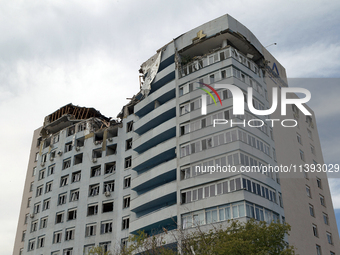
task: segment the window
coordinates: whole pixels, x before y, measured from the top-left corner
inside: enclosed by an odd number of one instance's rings
[[[44,165],[47,160],[47,154],[43,154],[42,157],[41,161],[41,165],[44,166]]]
[[[131,156],[126,158],[125,159],[125,168],[127,168],[131,167]]]
[[[128,177],[124,177],[124,188],[126,188],[130,187],[131,183],[131,176],[126,176]]]
[[[325,200],[323,195],[320,195],[320,201],[321,205],[326,206],[325,204]]]
[[[128,238],[125,238],[121,239],[121,247],[122,249],[126,247],[127,247],[128,242]]]
[[[111,242],[107,242],[103,243],[99,243],[100,248],[101,247],[103,252],[106,253],[104,252],[109,252],[111,248]]]
[[[46,193],[51,192],[52,191],[52,187],[53,181],[46,183],[45,192]]]
[[[39,153],[38,151],[35,155],[35,162],[37,162],[39,158]]]
[[[34,206],[34,213],[36,214],[40,212],[40,205],[41,207],[40,201],[38,204],[37,202]]]
[[[36,197],[37,197],[42,195],[43,191],[43,185],[42,185],[38,187],[37,186]]]
[[[68,175],[64,176],[62,176],[61,179],[60,183],[60,187],[66,186],[68,183]]]
[[[124,230],[129,228],[129,217],[126,217],[122,218],[122,229]]]
[[[56,156],[56,150],[54,150],[50,152],[50,161],[53,161]]]
[[[64,221],[64,212],[60,212],[56,214],[56,224],[61,223]]]
[[[330,250],[330,255],[335,255],[335,253],[331,251]]]
[[[58,134],[54,136],[53,139],[53,144],[60,142],[59,141],[59,136],[61,135]]]
[[[322,185],[321,180],[320,178],[316,178],[318,188],[322,189]]]
[[[23,255],[23,248],[21,248],[19,252],[19,255]],[[52,255],[53,255],[53,254],[52,253]]]
[[[73,240],[75,235],[75,228],[69,228],[71,229],[66,229],[65,234],[65,239],[66,241],[71,240]]]
[[[327,239],[329,244],[333,244],[332,238],[332,234],[328,232],[325,234],[327,235]]]
[[[43,202],[43,210],[46,210],[50,208],[50,197],[49,199],[45,199]]]
[[[31,202],[31,198],[28,198],[27,207],[28,209],[30,206]]]
[[[315,237],[318,237],[318,233],[317,226],[313,224],[312,227],[313,229],[313,233]]]
[[[123,209],[128,208],[130,205],[130,196],[125,196],[123,199]]]
[[[314,156],[315,154],[315,147],[312,145],[310,145],[311,151]]]
[[[309,208],[310,214],[313,218],[314,216],[315,218],[314,209],[313,205],[309,204]]]
[[[55,165],[52,165],[48,167],[48,176],[54,174],[55,172]]]
[[[116,168],[116,162],[114,161],[115,162],[106,163],[105,166],[105,174],[110,174],[115,172]]]
[[[87,216],[96,215],[97,215],[98,211],[98,204],[91,204],[93,205],[88,205],[87,214]]]
[[[306,170],[304,166],[303,171],[303,172],[305,179],[309,180],[307,179],[310,179],[308,177],[308,173],[307,168]]]
[[[28,247],[28,251],[30,251],[34,250],[35,244],[35,239],[31,239],[30,241],[29,239]]]
[[[43,169],[39,171],[39,175],[38,180],[44,179],[45,175],[45,169]]]
[[[82,137],[76,140],[76,148],[77,152],[79,150],[81,149],[79,148],[84,146],[85,138],[86,137]]]
[[[74,156],[74,165],[81,164],[83,161],[83,153],[79,154],[78,154]]]
[[[103,192],[105,193],[106,192],[113,192],[114,190],[114,181],[110,181],[108,182],[104,182],[104,188]]]
[[[90,185],[89,188],[89,196],[95,196],[99,194],[99,184],[93,184],[95,185]]]
[[[67,220],[75,220],[77,217],[77,209],[72,209],[68,210],[67,216],[68,216]]]
[[[297,140],[302,146],[302,139],[300,134],[297,134]]]
[[[31,226],[31,232],[33,232],[37,231],[38,224],[38,220],[34,221],[32,221]]]
[[[35,176],[36,174],[36,167],[33,167],[32,176]]]
[[[67,136],[69,136],[74,135],[75,131],[75,126],[72,126],[68,128],[67,131]]]
[[[43,236],[39,237],[38,238],[38,244],[37,248],[41,248],[44,247],[45,237]]]
[[[72,183],[77,182],[81,180],[81,171],[76,172],[72,173]]]
[[[102,156],[102,149],[100,148],[101,149],[97,149],[93,150],[92,154],[93,160],[94,162],[97,158],[101,158]]]
[[[87,224],[86,227],[85,236],[87,237],[91,236],[95,236],[96,234],[96,224]]]
[[[53,243],[61,243],[62,237],[62,231],[56,231],[58,232],[54,232],[53,239]]]
[[[133,121],[131,121],[127,123],[126,130],[127,133],[132,131],[133,129]]]
[[[300,152],[300,159],[303,161],[305,161],[305,158],[304,153],[301,149]]]
[[[71,190],[70,193],[70,202],[77,201],[79,200],[79,189],[75,189],[77,190]]]
[[[72,149],[72,142],[69,142],[65,144],[65,151],[64,149],[65,153],[71,151]]]
[[[27,224],[28,222],[29,214],[28,212],[25,216],[24,224]]]
[[[105,201],[104,203],[103,201],[102,208],[102,212],[104,213],[108,212],[112,212],[114,207],[114,202],[112,201]]]
[[[64,194],[59,194],[58,199],[58,205],[66,204],[67,193],[62,193]]]
[[[104,221],[106,222],[102,222],[101,225],[101,234],[110,233],[112,233],[112,222]]]
[[[106,156],[113,155],[115,155],[117,151],[117,144],[111,144],[113,145],[108,145],[107,147]]]
[[[79,123],[78,126],[77,130],[78,129],[77,133],[78,132],[80,132],[85,130],[86,128],[86,122],[82,122],[84,123]]]
[[[40,221],[40,229],[47,228],[48,217],[43,217],[45,218],[41,218]]]
[[[128,150],[132,148],[132,138],[127,140],[126,141],[126,150]]]
[[[323,219],[325,224],[328,225],[329,225],[329,221],[328,216],[326,213],[323,213]]]
[[[34,182],[31,182],[30,186],[30,190],[28,191],[32,192],[33,190]]]
[[[279,191],[278,193],[279,199],[279,203],[280,207],[284,208],[283,207],[283,202],[282,195]]]
[[[73,248],[68,248],[63,250],[63,255],[72,255],[73,253]]]
[[[22,236],[22,237],[21,241],[24,242],[25,240],[26,231],[23,231]]]
[[[101,166],[99,165],[100,166],[95,166],[91,168],[91,172],[90,177],[94,177],[102,175],[101,174]]]
[[[69,168],[71,165],[71,159],[69,158],[70,159],[65,159],[63,162],[62,170]]]
[[[306,185],[306,188],[307,196],[311,198],[311,194],[310,187]]]
[[[312,133],[309,129],[307,129],[308,137],[313,140]]]

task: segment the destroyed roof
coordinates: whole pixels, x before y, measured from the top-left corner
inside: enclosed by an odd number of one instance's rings
[[[71,103],[64,106],[47,116],[45,118],[42,131],[40,135],[45,136],[52,133],[52,134],[60,130],[80,121],[95,117],[105,122],[110,122],[111,118],[107,118],[94,108],[91,108],[76,106]]]

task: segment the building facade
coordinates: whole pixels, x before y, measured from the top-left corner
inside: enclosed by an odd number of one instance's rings
[[[246,27],[227,14],[198,27],[178,37],[157,51],[155,55],[142,64],[140,71],[142,79],[141,89],[112,121],[94,109],[67,105],[46,117],[42,128],[36,130],[34,134],[13,254],[61,254],[66,255],[85,254],[90,247],[100,245],[106,250],[114,250],[126,244],[128,235],[143,230],[150,235],[179,228],[186,230],[198,226],[208,228],[213,224],[226,224],[230,218],[245,221],[250,218],[268,222],[274,221],[287,222],[293,226],[288,242],[296,247],[299,254],[333,254],[340,250],[338,234],[326,174],[300,172],[290,175],[262,170],[265,166],[296,165],[323,163],[323,159],[314,115],[307,118],[296,108],[288,106],[286,118],[295,119],[298,123],[298,127],[286,128],[281,125],[272,126],[266,119],[283,119],[278,110],[270,116],[255,116],[247,105],[252,104],[256,110],[266,110],[272,106],[272,90],[288,86],[285,70]],[[240,89],[245,111],[243,115],[233,113],[234,92],[222,87],[229,83]],[[257,167],[258,172],[240,172],[243,167]],[[252,88],[253,97],[248,99],[248,88]]]

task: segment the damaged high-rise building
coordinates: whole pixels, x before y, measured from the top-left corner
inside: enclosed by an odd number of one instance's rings
[[[246,220],[252,218],[268,222],[274,221],[287,222],[293,227],[287,241],[296,247],[299,254],[333,254],[340,251],[338,234],[326,173],[298,172],[290,176],[269,172],[246,173],[239,170],[246,166],[257,166],[298,165],[324,163],[314,115],[306,116],[296,107],[287,106],[287,118],[298,121],[296,127],[286,128],[281,125],[272,126],[266,119],[283,119],[278,112],[268,116],[255,116],[248,107],[247,91],[250,86],[253,90],[252,103],[255,109],[262,110],[271,108],[273,87],[279,90],[288,86],[285,70],[248,29],[227,14],[175,38],[141,66],[141,89],[121,111],[116,120],[105,117],[93,108],[80,107],[70,104],[63,107],[45,117],[43,126],[34,132],[13,255],[32,254],[73,255],[86,254],[89,248],[98,245],[108,251],[126,244],[129,235],[143,230],[150,235],[164,230],[169,231],[179,228],[186,230],[199,225],[206,229],[213,224],[228,224],[228,219]],[[236,85],[244,94],[245,115],[233,114],[233,100],[231,90],[218,88],[220,83]],[[203,170],[231,166],[235,171],[210,174]],[[212,126],[215,119],[223,120],[229,124]],[[256,119],[250,126],[241,124]],[[240,124],[230,125],[231,120]]]

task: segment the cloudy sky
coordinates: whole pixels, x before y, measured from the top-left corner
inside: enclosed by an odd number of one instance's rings
[[[83,1],[52,1],[10,1],[0,0],[0,114],[1,118],[0,137],[0,158],[4,175],[0,180],[0,200],[1,204],[0,217],[0,255],[7,255],[12,253],[33,130],[42,125],[43,118],[60,107],[69,103],[95,108],[108,117],[115,117],[129,97],[137,93],[139,89],[138,72],[140,64],[153,55],[155,51],[181,34],[208,21],[228,13],[250,29],[265,46],[276,42],[278,45],[267,48],[286,69],[289,78],[319,78],[317,79],[301,80],[301,84],[312,92],[312,99],[310,103],[316,113],[325,160],[329,163],[339,163],[339,128],[340,104],[338,98],[340,92],[339,79],[324,79],[328,78],[340,78],[340,1],[305,1],[229,0],[153,1],[149,0],[139,1]],[[334,206],[340,213],[340,184],[338,179],[330,179]]]

